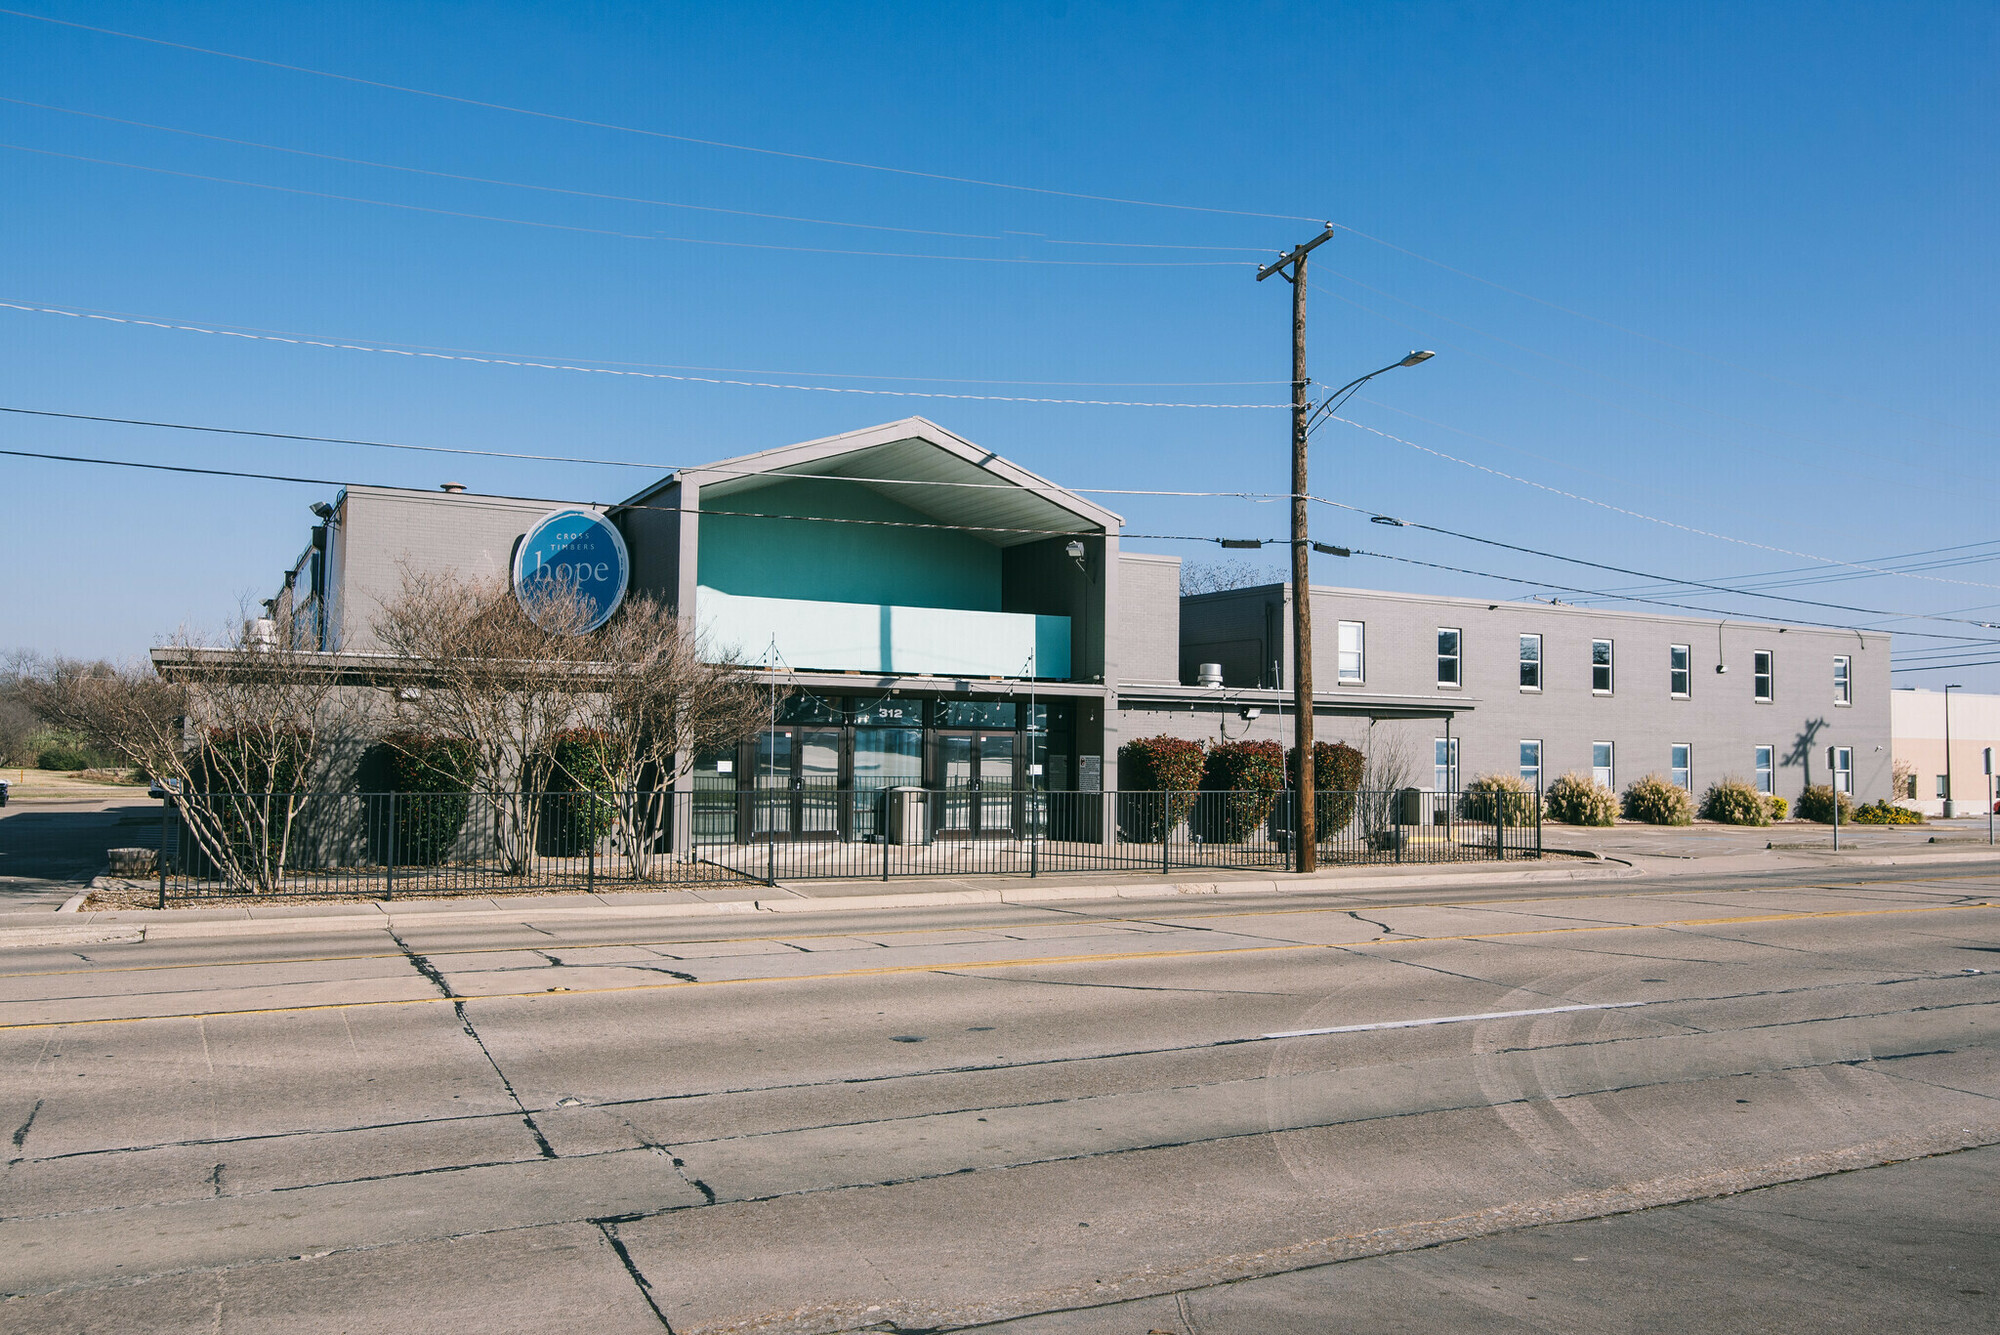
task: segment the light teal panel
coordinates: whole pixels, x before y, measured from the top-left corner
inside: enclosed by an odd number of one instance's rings
[[[1067,617],[1016,613],[741,596],[703,586],[697,590],[697,621],[711,654],[760,665],[775,644],[779,665],[800,670],[819,669],[976,676],[1068,678],[1070,670],[1070,625]]]
[[[995,611],[1001,608],[1001,563],[999,550],[971,535],[934,529],[752,518],[737,515],[702,513],[700,520],[699,585],[736,595],[853,603]],[[854,483],[820,480],[785,481],[701,503],[702,509],[921,523],[934,522],[927,516]]]

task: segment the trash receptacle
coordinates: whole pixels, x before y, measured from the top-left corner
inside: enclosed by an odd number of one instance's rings
[[[888,789],[886,795],[886,819],[885,836],[888,842],[895,845],[918,845],[928,842],[929,832],[926,817],[925,789],[912,786],[901,786]]]

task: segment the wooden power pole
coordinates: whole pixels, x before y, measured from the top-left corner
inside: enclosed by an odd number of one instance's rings
[[[1258,282],[1276,273],[1286,278],[1293,287],[1292,336],[1293,383],[1292,406],[1292,512],[1291,559],[1295,748],[1297,757],[1295,870],[1302,873],[1316,870],[1316,787],[1313,761],[1314,727],[1308,521],[1308,426],[1310,410],[1305,338],[1308,253],[1332,237],[1331,224],[1319,235],[1257,271]]]

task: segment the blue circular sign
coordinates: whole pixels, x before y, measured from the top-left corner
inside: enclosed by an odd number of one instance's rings
[[[590,614],[584,633],[602,627],[620,605],[627,591],[630,564],[627,549],[617,529],[604,517],[579,509],[562,509],[543,517],[525,533],[516,553],[512,577],[518,601],[532,619],[551,593],[574,588]]]

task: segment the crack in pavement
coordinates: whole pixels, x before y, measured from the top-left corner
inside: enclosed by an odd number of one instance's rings
[[[24,1121],[14,1132],[12,1136],[13,1147],[17,1150],[22,1150],[26,1138],[36,1118],[44,1105],[44,1099],[37,1098]],[[20,1161],[18,1155],[15,1161]]]
[[[514,1088],[511,1081],[493,1056],[471,1020],[462,998],[456,995],[443,975],[430,961],[415,951],[391,927],[389,934],[416,970],[433,984],[444,998],[451,1000],[463,1032],[471,1038],[489,1064],[509,1099],[513,1101],[523,1122],[536,1142],[543,1158],[554,1159],[557,1154]]]
[[[608,1219],[590,1221],[596,1226],[660,1326],[669,1335],[674,1335],[671,1325],[659,1306],[651,1286],[617,1233],[615,1223]]]

